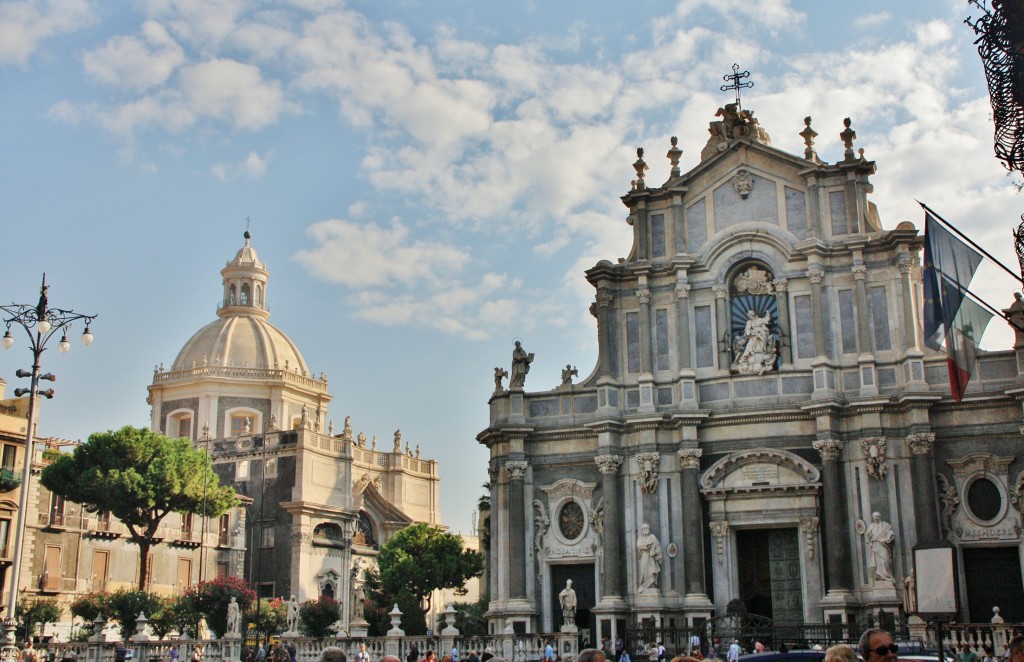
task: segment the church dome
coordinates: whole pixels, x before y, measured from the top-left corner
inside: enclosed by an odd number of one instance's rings
[[[172,370],[185,370],[210,367],[282,370],[305,377],[309,376],[308,367],[294,343],[281,331],[267,321],[270,316],[267,300],[269,272],[250,243],[251,235],[248,229],[244,234],[244,244],[221,271],[223,296],[217,310],[218,319],[199,330],[183,347],[173,363]]]
[[[181,370],[209,366],[244,368],[281,369],[308,377],[308,367],[297,347],[285,334],[261,317],[248,315],[231,315],[222,317],[199,330],[185,344],[175,359],[172,370]]]

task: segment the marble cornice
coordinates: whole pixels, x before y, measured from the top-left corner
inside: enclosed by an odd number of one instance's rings
[[[1016,399],[1002,394],[988,394],[988,397],[974,397],[969,401],[964,401],[957,403],[950,401],[943,401],[934,405],[933,409],[937,412],[978,410],[1003,407],[1006,403]]]
[[[558,441],[588,439],[596,439],[596,431],[584,428],[577,428],[573,429],[553,429],[549,431],[540,430],[529,436],[529,442],[535,442]]]
[[[717,414],[713,413],[699,426],[703,428],[718,427],[726,425],[733,425],[740,421],[744,424],[759,423],[775,423],[813,420],[813,416],[805,412],[754,413],[735,413],[731,412],[726,414]]]

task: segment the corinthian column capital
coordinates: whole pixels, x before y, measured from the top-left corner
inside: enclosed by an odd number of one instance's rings
[[[524,461],[510,461],[505,463],[505,467],[508,472],[510,479],[514,481],[522,481],[525,477],[526,472],[528,467],[528,463]]]
[[[812,447],[820,453],[823,460],[834,460],[839,459],[843,445],[841,441],[829,439],[830,440],[821,440],[813,442]]]
[[[905,440],[913,455],[925,455],[931,452],[935,441],[935,433],[917,433],[908,435]]]
[[[622,463],[622,458],[619,456],[608,454],[595,456],[595,461],[599,468],[599,472],[604,475],[616,475]]]
[[[682,449],[676,452],[680,462],[681,468],[685,470],[690,469],[699,469],[700,463],[700,459],[702,455],[702,449]]]

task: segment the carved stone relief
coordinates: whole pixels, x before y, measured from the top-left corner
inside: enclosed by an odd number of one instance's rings
[[[640,488],[642,493],[651,494],[656,493],[658,485],[658,476],[660,455],[656,453],[640,453],[636,457],[639,473],[639,480]]]
[[[819,517],[809,517],[801,520],[800,528],[804,532],[807,551],[807,556],[809,560],[813,560],[815,555],[815,541],[816,535],[819,529]]]
[[[886,447],[886,439],[883,437],[872,437],[859,440],[865,461],[867,474],[871,477],[877,480],[883,479],[887,472]]]
[[[727,521],[714,521],[709,523],[709,527],[711,532],[714,537],[716,545],[717,558],[719,563],[724,563],[725,539],[727,535],[729,526]]]

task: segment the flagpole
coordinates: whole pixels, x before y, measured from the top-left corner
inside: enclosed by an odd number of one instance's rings
[[[924,203],[915,199],[921,207],[946,226],[962,239],[968,243],[974,248],[1003,269],[1012,276],[1016,280],[1024,286],[1024,279],[995,258],[984,249],[960,231],[940,215]]]

